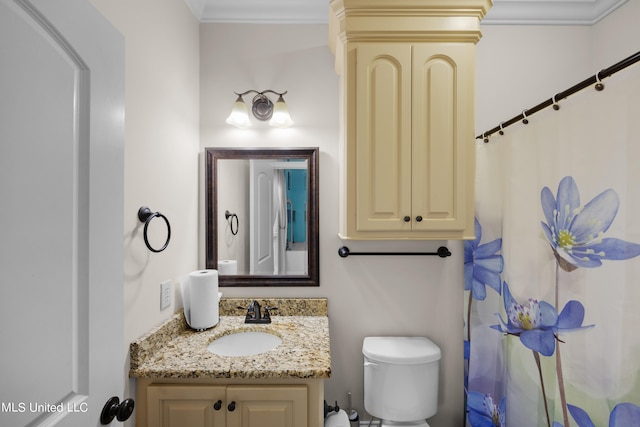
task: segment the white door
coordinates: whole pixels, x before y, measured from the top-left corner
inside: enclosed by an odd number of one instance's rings
[[[2,293],[0,301],[0,426],[100,426],[100,414],[106,401],[113,396],[123,399],[126,354],[123,347],[123,184],[124,40],[86,0],[0,0],[0,277]]]

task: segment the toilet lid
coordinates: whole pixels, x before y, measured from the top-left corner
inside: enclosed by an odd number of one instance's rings
[[[439,347],[426,337],[366,337],[363,342],[363,354],[368,358],[375,361],[386,363],[408,365],[425,363],[435,361],[441,359],[441,352]]]

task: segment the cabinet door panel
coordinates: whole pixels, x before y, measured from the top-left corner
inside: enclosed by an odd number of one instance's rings
[[[421,216],[424,221],[414,223],[414,230],[464,230],[467,225],[467,196],[470,192],[468,177],[473,175],[473,143],[473,117],[467,109],[473,104],[472,84],[467,79],[472,72],[473,44],[414,44],[413,57],[413,162],[412,209],[413,217]]]
[[[156,427],[225,427],[225,413],[224,406],[219,410],[215,410],[213,405],[220,399],[224,405],[225,399],[225,386],[217,386],[168,385],[152,385],[148,387],[147,395],[148,413],[148,425]]]
[[[227,413],[227,427],[303,427],[308,425],[307,402],[307,388],[303,385],[298,386],[228,386],[227,391],[227,400],[236,402],[235,410]]]
[[[357,47],[356,66],[357,95],[356,108],[357,149],[355,158],[356,188],[356,226],[358,231],[393,230],[411,229],[410,223],[404,221],[404,217],[411,214],[411,65],[411,46],[392,44],[364,44]]]

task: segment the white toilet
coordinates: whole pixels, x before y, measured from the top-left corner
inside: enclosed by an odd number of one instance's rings
[[[366,337],[363,342],[364,368],[364,409],[371,415],[381,420],[381,427],[410,427],[430,427],[426,420],[436,414],[438,401],[439,364],[442,350],[435,344],[425,337]]]

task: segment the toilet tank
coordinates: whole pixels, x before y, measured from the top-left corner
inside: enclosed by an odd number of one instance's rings
[[[440,348],[426,337],[366,337],[363,342],[364,370],[364,402],[366,411],[372,416],[385,420],[404,422],[422,420],[432,417],[437,411],[438,397],[439,363],[441,356]]]

